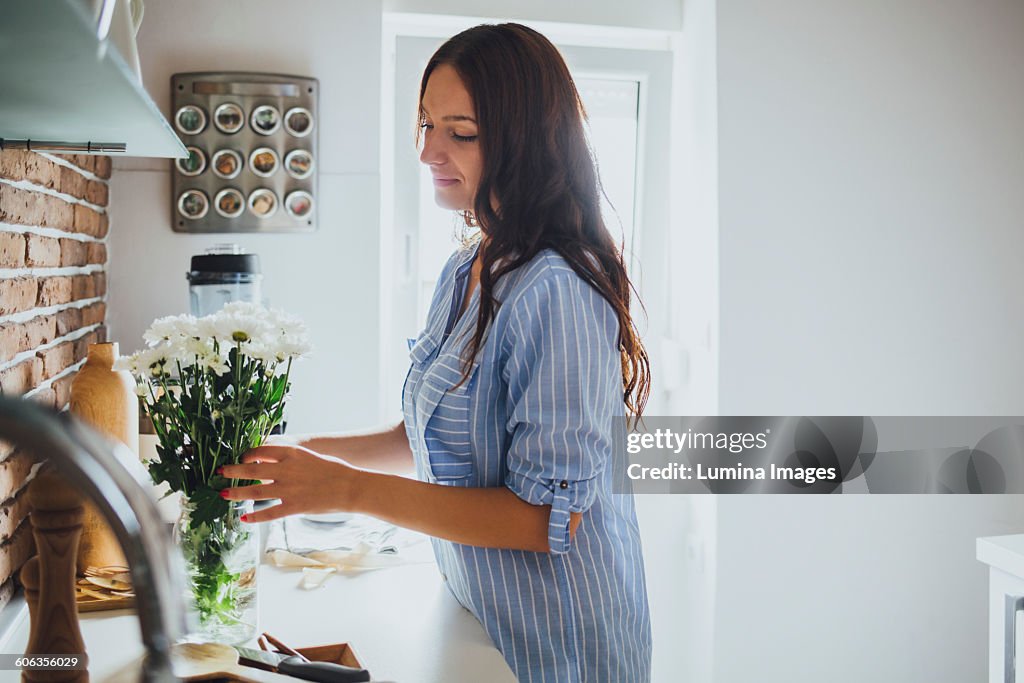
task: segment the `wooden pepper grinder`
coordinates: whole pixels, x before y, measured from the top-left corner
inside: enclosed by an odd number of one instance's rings
[[[87,360],[72,382],[70,393],[70,411],[101,433],[126,445],[137,457],[139,440],[138,421],[138,401],[132,376],[128,371],[114,371],[112,366],[118,355],[118,343],[89,344]],[[123,552],[112,530],[100,514],[93,501],[85,501],[84,508],[83,534],[79,545],[77,566],[80,574],[88,567],[128,566]]]
[[[31,624],[25,655],[76,655],[85,658],[85,649],[79,626],[75,595],[75,565],[83,517],[82,498],[76,490],[51,470],[44,470],[30,483],[27,495],[32,509],[30,516],[37,554],[24,565],[20,574],[29,607]],[[87,683],[90,678],[85,668],[77,670],[22,670],[22,681],[36,683]]]

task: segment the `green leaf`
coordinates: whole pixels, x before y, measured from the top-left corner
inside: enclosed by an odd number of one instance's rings
[[[219,491],[205,484],[201,484],[189,497],[189,501],[195,507],[191,517],[195,523],[204,523],[212,525],[218,520],[226,517],[229,511],[229,501],[221,497]]]

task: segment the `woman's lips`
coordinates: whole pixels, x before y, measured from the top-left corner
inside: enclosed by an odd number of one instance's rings
[[[432,180],[436,187],[447,187],[459,182],[457,179],[441,178],[436,178],[436,177]]]

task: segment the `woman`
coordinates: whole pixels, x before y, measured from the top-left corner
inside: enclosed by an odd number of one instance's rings
[[[621,257],[600,217],[598,180],[584,134],[582,106],[567,67],[555,47],[537,32],[517,24],[477,26],[450,39],[435,53],[424,71],[420,89],[421,161],[431,169],[439,205],[462,212],[468,224],[479,226],[479,238],[455,252],[441,272],[424,330],[411,346],[411,365],[403,391],[404,421],[391,430],[364,435],[311,437],[296,445],[267,445],[247,453],[242,464],[223,467],[224,476],[273,482],[226,490],[229,500],[280,498],[281,504],[246,516],[254,523],[301,512],[358,511],[431,535],[438,565],[455,597],[479,619],[520,681],[623,683],[650,680],[650,629],[640,540],[631,496],[611,493],[612,418],[641,412],[650,388],[647,358],[629,315],[630,286]],[[414,460],[418,481],[388,473],[407,470]]]

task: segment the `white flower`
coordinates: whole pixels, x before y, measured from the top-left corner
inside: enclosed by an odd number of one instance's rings
[[[149,395],[149,389],[147,385],[143,384],[138,384],[135,389],[135,392],[138,397],[145,398]]]
[[[196,319],[190,315],[170,316],[160,318],[154,321],[142,337],[151,347],[166,342],[174,342],[182,338],[194,334]]]
[[[275,336],[284,336],[288,335],[303,336],[307,336],[308,332],[306,327],[302,320],[279,309],[270,309],[267,316],[268,324],[275,329]]]
[[[222,376],[231,369],[226,358],[221,355],[212,352],[199,357],[199,364],[207,369],[212,371],[218,376]]]
[[[138,374],[144,374],[148,376],[157,377],[164,375],[169,374],[166,366],[174,361],[175,357],[169,344],[165,343],[154,347],[142,350],[133,355],[135,358],[135,365]]]
[[[226,304],[220,309],[219,314],[232,315],[239,315],[253,317],[265,317],[268,311],[256,303],[245,301],[234,301]]]
[[[228,312],[223,310],[215,315],[211,322],[214,332],[213,336],[223,344],[233,346],[237,343],[243,343],[257,341],[270,334],[271,329],[264,315],[253,314],[242,311]]]
[[[174,344],[173,351],[184,367],[196,365],[210,367],[214,360],[226,363],[226,353],[215,351],[214,340],[208,337],[187,337]]]
[[[213,339],[208,337],[188,337],[182,344],[182,350],[188,354],[194,356],[203,356],[215,353],[214,348]]]
[[[278,343],[278,351],[279,357],[290,358],[297,358],[306,356],[310,354],[312,350],[311,344],[305,335],[285,335]]]
[[[301,320],[278,309],[266,309],[252,302],[231,302],[215,313],[198,319],[190,315],[168,316],[155,320],[144,335],[148,347],[117,361],[117,367],[145,379],[158,378],[169,374],[176,364],[186,367],[196,366],[220,376],[231,371],[230,351],[237,348],[242,355],[260,362],[264,367],[259,370],[273,377],[276,364],[310,354],[311,347],[306,327]]]
[[[255,360],[267,366],[272,366],[277,362],[276,353],[276,349],[267,343],[267,339],[263,338],[243,347],[241,351],[244,356]]]
[[[194,336],[199,339],[209,340],[212,341],[217,335],[217,329],[215,323],[216,315],[209,315],[196,320],[194,328]]]
[[[118,371],[127,371],[135,375],[140,374],[138,368],[138,359],[139,351],[125,356],[120,356],[114,361],[113,370]]]
[[[243,351],[246,355],[270,365],[305,356],[309,354],[311,346],[306,338],[289,335],[280,335],[253,345]]]

